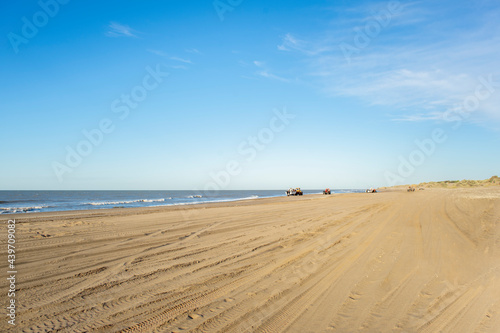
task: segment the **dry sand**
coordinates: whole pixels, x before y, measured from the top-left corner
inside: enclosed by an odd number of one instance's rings
[[[412,192],[395,190],[372,194],[352,194],[265,199],[230,204],[156,209],[123,209],[94,211],[16,215],[18,242],[17,332],[89,332],[347,332],[500,332],[500,187],[464,189],[435,189]],[[0,323],[1,332],[9,328],[5,316]],[[4,224],[1,242],[2,249],[6,249]],[[0,270],[6,272],[6,260],[1,259]],[[6,291],[5,279],[0,290]]]

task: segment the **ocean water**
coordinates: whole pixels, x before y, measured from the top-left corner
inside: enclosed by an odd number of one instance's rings
[[[201,192],[197,191],[124,191],[0,191],[0,214],[14,214],[40,212],[82,210],[133,207],[148,207],[163,206],[196,204],[216,202],[224,202],[271,197],[285,196],[285,190],[258,190],[220,191]],[[343,190],[332,190],[332,193],[345,193],[361,192],[365,190],[349,189]],[[322,190],[303,190],[305,195],[322,193]]]

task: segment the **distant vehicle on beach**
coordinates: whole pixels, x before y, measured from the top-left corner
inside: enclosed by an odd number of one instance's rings
[[[415,191],[415,187],[409,186],[407,190],[409,192],[414,192]]]
[[[367,189],[366,192],[367,193],[377,193],[377,190],[376,189],[370,188],[371,189]]]
[[[303,193],[300,188],[290,188],[290,189],[286,191],[287,196],[296,196],[301,195],[299,196],[303,195]]]
[[[323,193],[325,195],[330,195],[331,193],[330,189],[328,188],[324,190]]]

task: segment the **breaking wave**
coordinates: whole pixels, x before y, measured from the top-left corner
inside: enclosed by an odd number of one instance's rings
[[[41,211],[43,209],[49,207],[47,206],[33,206],[29,207],[0,207],[0,214],[7,214],[20,213],[37,212]]]
[[[154,199],[140,199],[136,200],[116,201],[107,201],[87,202],[86,205],[98,206],[109,205],[111,205],[130,204],[137,203],[146,203],[163,202],[172,199],[172,198],[168,197],[170,198]]]

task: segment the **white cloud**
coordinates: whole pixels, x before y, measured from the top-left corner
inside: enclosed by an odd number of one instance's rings
[[[119,23],[115,22],[111,22],[108,27],[110,29],[106,32],[106,36],[111,37],[137,37],[136,32],[135,30],[126,25],[123,25]]]
[[[268,72],[269,71],[264,70],[263,71],[259,71],[257,74],[260,76],[267,78],[284,82],[291,82],[290,80],[276,75]]]
[[[173,56],[169,58],[171,60],[185,63],[190,64],[192,64],[192,61],[188,59],[185,59],[178,57]]]
[[[188,53],[197,54],[201,54],[201,53],[198,49],[194,48],[190,48],[192,49],[186,49],[185,51]]]
[[[412,122],[419,122],[433,120],[443,120],[444,118],[444,113],[436,112],[431,112],[427,114],[422,114],[406,115],[396,116],[392,119],[393,121]]]
[[[190,60],[175,56],[171,56],[163,51],[151,49],[146,50],[151,53],[168,59],[173,61],[180,62],[187,64],[192,64],[194,63]],[[182,68],[185,68],[185,66],[182,66]]]
[[[285,78],[272,73],[271,72],[268,67],[266,63],[262,61],[254,60],[253,63],[259,69],[255,74],[258,76],[263,77],[268,79],[277,80],[283,82],[291,82],[291,80]]]
[[[489,10],[488,19],[479,20],[466,29],[456,23],[456,19],[446,20],[435,6],[428,7],[414,2],[392,18],[390,24],[381,28],[379,33],[374,35],[364,47],[355,43],[356,34],[370,18],[365,9],[357,9],[352,12],[362,12],[361,17],[353,17],[348,15],[344,22],[334,22],[328,28],[316,35],[298,38],[291,33],[285,35],[277,49],[303,55],[302,62],[305,66],[295,66],[296,76],[305,77],[323,93],[332,96],[341,96],[361,99],[369,104],[387,106],[393,120],[402,121],[436,121],[441,119],[444,113],[464,103],[465,99],[476,91],[482,77],[499,74],[500,60],[498,56],[500,49],[499,26],[493,23],[500,17],[499,9],[494,16]],[[481,102],[471,119],[485,117],[492,119],[500,119],[500,110],[497,102],[500,98],[500,86],[491,96]],[[340,48],[342,42],[358,47],[352,54],[349,62]],[[377,13],[377,9],[372,9],[368,12]]]
[[[315,55],[331,50],[331,46],[325,45],[319,45],[314,43],[299,39],[289,33],[284,36],[281,44],[277,46],[278,50],[283,51],[298,51],[304,53],[308,55]]]

